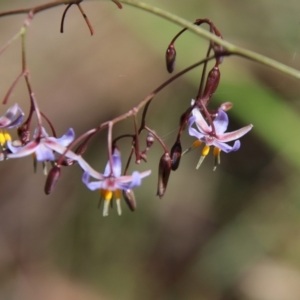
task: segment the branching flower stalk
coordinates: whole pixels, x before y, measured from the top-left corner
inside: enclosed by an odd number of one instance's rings
[[[157,194],[160,198],[164,196],[171,173],[179,168],[182,155],[197,147],[202,147],[198,168],[210,151],[210,146],[214,147],[213,154],[215,163],[214,170],[220,162],[221,151],[227,153],[238,150],[241,144],[239,138],[251,130],[252,124],[232,132],[226,133],[229,120],[226,112],[233,106],[229,101],[216,108],[212,109],[207,107],[220,83],[220,65],[227,56],[237,55],[258,62],[300,79],[299,71],[256,53],[236,46],[224,40],[221,33],[211,20],[205,19],[198,19],[193,23],[155,7],[138,1],[130,0],[111,1],[119,8],[123,8],[121,3],[127,4],[162,17],[184,27],[171,41],[166,51],[166,66],[169,73],[173,72],[175,68],[176,56],[175,42],[187,29],[208,40],[208,49],[204,58],[169,78],[128,111],[110,120],[103,122],[88,130],[76,138],[74,130],[70,127],[62,138],[57,138],[54,125],[46,114],[41,112],[30,81],[30,74],[26,58],[26,35],[28,28],[36,14],[58,6],[66,5],[62,15],[60,27],[60,33],[64,32],[64,23],[69,10],[74,4],[79,9],[92,35],[94,30],[90,21],[84,11],[82,5],[85,0],[57,0],[37,6],[8,11],[0,13],[0,17],[21,14],[27,14],[20,31],[7,42],[0,50],[0,55],[6,51],[14,41],[21,38],[21,48],[22,66],[21,71],[9,88],[3,100],[3,105],[7,103],[12,92],[24,76],[30,100],[30,107],[27,118],[23,120],[24,114],[20,107],[16,104],[9,108],[0,120],[2,120],[1,130],[17,128],[18,139],[13,141],[5,132],[0,131],[0,144],[2,148],[0,155],[0,160],[20,158],[32,154],[34,158],[34,166],[38,162],[42,162],[44,171],[47,163],[51,163],[51,168],[47,177],[44,190],[46,194],[52,193],[61,176],[63,167],[79,166],[83,171],[82,182],[91,190],[98,190],[104,201],[103,215],[107,216],[113,197],[116,201],[118,214],[121,214],[121,193],[131,211],[136,210],[136,200],[132,189],[141,185],[142,179],[150,175],[151,170],[140,172],[135,171],[130,175],[126,175],[135,156],[135,164],[146,163],[148,153],[156,139],[163,150],[158,166],[158,177]],[[155,129],[149,127],[147,123],[148,110],[155,96],[167,86],[186,73],[202,65],[199,87],[191,104],[188,102],[186,109],[178,117],[180,124],[175,141],[170,149],[164,142]],[[96,138],[97,134],[103,130],[107,130],[107,152],[108,160],[103,174],[96,170],[83,158],[92,138]],[[119,136],[114,136],[114,125],[130,117],[133,118],[133,132],[126,133]],[[125,167],[122,172],[121,151],[118,146],[119,141],[125,138],[130,139],[131,150]],[[186,151],[182,151],[181,137],[187,127],[191,136],[195,137],[196,141]],[[34,115],[37,120],[37,126],[31,135],[31,122]],[[141,141],[141,136],[146,131],[147,136],[144,150]],[[215,60],[213,68],[207,73],[208,62]],[[43,121],[47,123],[51,130],[51,136],[47,133]],[[201,29],[201,25],[209,25],[209,30]],[[139,123],[138,114],[142,115]],[[227,142],[234,142],[233,147]],[[92,177],[97,181],[90,181]]]

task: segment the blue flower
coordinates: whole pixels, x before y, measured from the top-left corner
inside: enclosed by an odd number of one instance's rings
[[[120,206],[121,191],[124,190],[125,191],[141,185],[142,178],[143,178],[151,174],[151,170],[139,173],[141,172],[134,171],[131,176],[127,175],[121,177],[121,161],[120,154],[119,150],[115,149],[112,158],[112,170],[109,161],[106,166],[103,174],[97,172],[90,167],[86,168],[88,165],[83,167],[80,161],[79,163],[85,171],[82,178],[83,183],[92,191],[96,190],[100,190],[101,197],[104,201],[103,216],[108,216],[109,204],[114,196],[116,200],[118,214],[121,215],[121,204]],[[99,181],[90,181],[90,175]]]
[[[203,142],[205,145],[202,150],[202,154],[196,168],[200,168],[199,167],[204,159],[208,155],[210,148],[210,146],[214,146],[214,155],[216,159],[215,168],[218,163],[220,163],[220,152],[222,151],[228,153],[233,151],[237,151],[240,147],[240,142],[238,139],[243,136],[252,129],[253,125],[251,124],[235,131],[226,133],[229,121],[227,114],[223,110],[219,109],[216,117],[213,121],[214,129],[213,131],[212,126],[208,125],[199,109],[195,107],[192,111],[192,115],[189,119],[188,124],[188,130],[190,135],[196,137],[197,141],[193,145],[193,146],[183,153],[183,154],[194,148],[200,146]],[[234,141],[233,147],[227,144],[227,143],[233,141]],[[197,129],[191,127],[196,124]]]
[[[18,126],[22,123],[24,118],[24,114],[21,108],[16,104],[14,105],[8,109],[4,115],[0,117],[0,128],[5,129],[3,128],[8,129],[13,128]]]
[[[62,154],[65,152],[67,146],[74,140],[75,136],[74,130],[71,128],[69,128],[65,135],[60,138],[50,137],[42,126],[41,133],[37,127],[33,135],[33,140],[24,146],[17,147],[10,141],[7,142],[7,147],[12,153],[7,154],[7,159],[15,158],[19,158],[34,154],[37,161],[43,162],[48,161],[53,161],[56,159],[54,153],[55,152]],[[69,157],[73,159],[78,160],[78,156],[73,153],[72,151],[68,151],[65,157]]]

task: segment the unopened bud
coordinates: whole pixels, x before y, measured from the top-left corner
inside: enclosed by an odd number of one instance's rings
[[[180,141],[176,141],[171,150],[171,167],[173,171],[177,170],[177,169],[179,166],[180,161],[182,152],[182,149]]]
[[[230,102],[224,102],[226,103],[222,103],[220,106],[220,109],[224,111],[226,111],[230,110],[233,106],[234,105]]]
[[[158,183],[157,195],[161,198],[162,198],[166,190],[168,182],[171,169],[171,160],[170,156],[168,152],[164,153],[160,160],[159,166]]]
[[[51,193],[56,185],[57,182],[60,177],[61,173],[61,168],[57,166],[54,166],[49,172],[48,176],[47,177],[45,185],[44,190],[47,195]]]
[[[152,133],[149,132],[147,136],[146,141],[147,148],[149,148],[153,145],[154,141],[154,137]]]
[[[136,201],[134,193],[132,189],[128,189],[126,190],[122,190],[123,197],[126,203],[131,211],[135,211],[136,209]]]
[[[203,97],[206,98],[210,99],[212,95],[213,95],[217,88],[220,80],[220,72],[218,67],[213,67],[213,68],[208,74],[208,75],[205,88]]]
[[[169,73],[172,73],[174,71],[175,65],[176,55],[176,51],[174,45],[175,44],[170,44],[167,49],[166,54],[166,66]]]

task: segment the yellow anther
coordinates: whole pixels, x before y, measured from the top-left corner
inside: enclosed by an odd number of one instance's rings
[[[121,197],[121,190],[119,189],[118,188],[115,192],[115,197],[116,199],[120,199]]]
[[[217,147],[214,147],[213,152],[213,154],[215,157],[220,155],[221,149]]]
[[[200,146],[202,143],[200,140],[196,140],[192,145],[191,147],[182,152],[181,156],[182,156],[187,153],[196,148]]]
[[[5,137],[3,132],[0,132],[0,145],[3,146],[4,146],[5,142],[6,142]]]
[[[113,196],[113,192],[109,190],[100,189],[102,190],[100,190],[101,192],[102,197],[103,195],[104,200],[110,201],[111,200]]]
[[[8,132],[4,132],[4,135],[5,141],[11,141],[12,140],[11,136]]]
[[[202,143],[202,141],[198,140],[197,140],[192,144],[192,148],[196,148],[200,146]]]
[[[202,150],[201,154],[202,154],[200,158],[196,167],[196,169],[198,169],[204,160],[207,155],[208,155],[210,150],[210,146],[206,145],[205,145]]]
[[[210,146],[206,145],[205,145],[202,150],[202,156],[207,156],[208,155],[210,150]]]

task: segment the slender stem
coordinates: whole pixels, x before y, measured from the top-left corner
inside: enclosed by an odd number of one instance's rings
[[[66,15],[69,9],[74,3],[69,3],[71,4],[68,4],[63,13],[61,21],[60,32],[63,33],[64,31],[64,23]]]
[[[108,124],[108,137],[107,135],[108,141],[108,146],[107,144],[108,148],[109,162],[111,173],[111,175],[115,175],[113,173],[113,169],[112,152],[112,136],[113,124],[115,124],[111,121],[109,121]]]
[[[192,32],[219,45],[224,47],[225,50],[233,55],[238,55],[243,57],[273,68],[283,73],[287,74],[296,78],[300,80],[300,71],[297,70],[284,64],[260,54],[237,46],[220,38],[214,34],[202,28],[197,26],[190,22],[176,15],[159,8],[153,6],[145,3],[133,0],[121,0],[119,1],[112,1],[115,3],[121,2],[146,11],[159,16],[179,25],[187,28]],[[8,11],[0,13],[0,17],[18,14],[26,14],[30,13],[35,14],[39,12],[65,4],[67,5],[75,1],[73,0],[58,0],[33,7]]]
[[[6,94],[2,103],[3,104],[7,104],[9,98],[12,92],[21,78],[26,74],[22,71],[13,82],[9,89],[8,90]]]
[[[19,32],[10,39],[0,50],[0,55],[2,55],[2,54],[13,42],[19,38],[22,33],[23,29],[23,28],[19,31],[21,32]]]
[[[136,115],[133,116],[134,120],[134,124],[135,136],[133,143],[134,141],[134,147],[135,151],[136,161],[137,163],[140,162],[140,155],[139,134],[138,124]]]
[[[193,24],[193,23],[171,13],[145,3],[133,0],[120,0],[120,2],[133,6],[157,15],[168,20],[173,22],[183,27],[187,27],[191,31],[196,34],[215,43],[224,47],[224,49],[234,55],[238,55],[257,62],[262,64],[273,68],[283,73],[287,74],[296,78],[300,80],[300,71],[297,70],[282,63],[276,61],[263,55],[257,53],[237,46],[220,38],[206,30]]]
[[[170,151],[168,149],[167,147],[163,141],[155,132],[156,131],[151,130],[149,127],[145,126],[144,129],[149,132],[155,137],[162,147],[166,153]]]
[[[79,9],[88,27],[91,35],[95,34],[94,33],[94,32],[93,28],[87,16],[84,12],[83,8],[81,7],[80,3],[77,3],[77,6]]]

